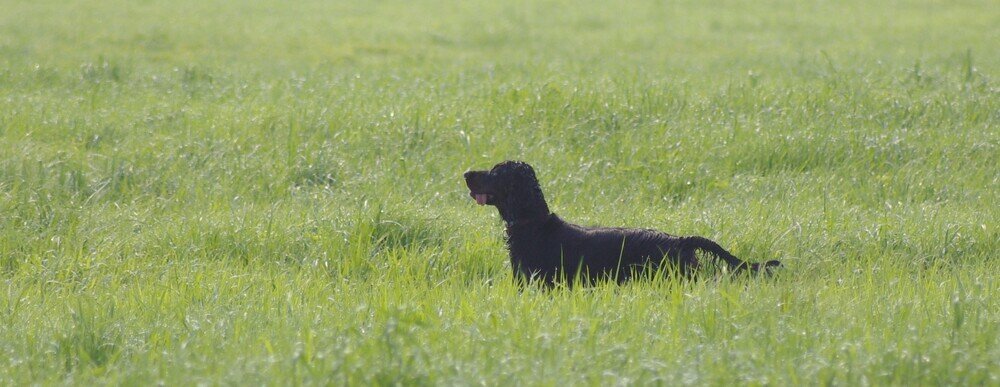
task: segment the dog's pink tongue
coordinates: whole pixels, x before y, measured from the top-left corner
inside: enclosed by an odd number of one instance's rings
[[[485,205],[488,198],[488,195],[484,194],[475,194],[475,199],[478,205]]]

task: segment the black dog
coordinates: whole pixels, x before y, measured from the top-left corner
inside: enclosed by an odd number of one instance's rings
[[[690,277],[699,266],[695,250],[706,251],[724,260],[733,271],[768,272],[770,268],[780,266],[780,261],[769,261],[764,264],[743,262],[711,240],[699,236],[679,237],[652,230],[642,229],[581,227],[564,221],[549,210],[532,167],[526,163],[515,161],[506,161],[496,165],[489,171],[471,171],[464,174],[471,195],[479,205],[495,205],[506,224],[507,243],[515,276],[521,280],[540,280],[550,286],[563,281],[568,284],[577,279],[590,283],[600,280],[626,281],[650,270],[658,270],[664,261],[669,261],[680,274]]]

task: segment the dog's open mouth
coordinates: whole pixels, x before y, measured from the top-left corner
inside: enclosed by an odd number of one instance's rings
[[[476,201],[478,205],[485,205],[492,199],[492,195],[490,194],[484,193],[470,192],[470,196],[474,198]]]

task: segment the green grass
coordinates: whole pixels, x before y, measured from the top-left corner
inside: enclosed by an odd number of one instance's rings
[[[335,2],[109,1],[0,1],[0,360],[0,384],[375,384],[602,385],[614,384],[887,385],[1000,385],[1000,209],[1000,49],[1000,15],[992,1],[803,2],[799,1],[563,1]],[[646,227],[711,237],[741,257],[756,261],[782,259],[787,269],[772,280],[650,281],[569,291],[520,290],[513,285],[496,211],[475,206],[462,184],[461,173],[512,157],[535,165],[553,210],[578,223]]]

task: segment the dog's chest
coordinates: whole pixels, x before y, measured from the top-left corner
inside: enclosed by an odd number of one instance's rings
[[[550,233],[543,230],[535,229],[528,230],[519,230],[508,233],[507,244],[512,262],[519,265],[538,269],[541,268],[558,266],[562,253],[561,243]]]

